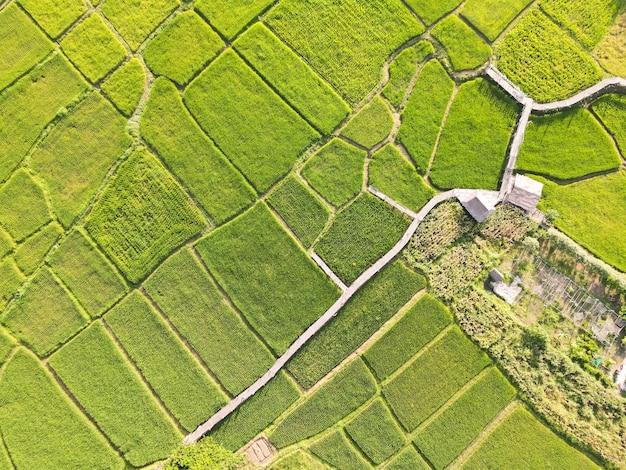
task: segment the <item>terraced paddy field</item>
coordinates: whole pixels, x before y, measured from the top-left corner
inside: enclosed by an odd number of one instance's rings
[[[499,190],[522,106],[483,73],[491,60],[537,102],[569,97],[614,70],[594,50],[609,40],[624,5],[607,0],[576,1],[286,0],[8,0],[0,6],[0,469],[176,469],[167,457],[184,453],[183,440],[225,406],[236,403],[236,410],[206,431],[227,457],[263,434],[276,450],[269,468],[497,468],[510,461],[518,468],[550,467],[597,468],[597,464],[621,465],[595,445],[557,426],[558,436],[489,358],[461,329],[441,285],[461,279],[444,270],[418,268],[402,251],[426,214],[456,188]],[[559,113],[532,116],[517,168],[546,183],[540,209],[557,209],[556,226],[596,255],[622,271],[626,270],[624,159],[626,135],[623,95],[615,92]],[[435,266],[441,253],[425,248],[422,259]],[[240,397],[263,376],[264,385],[245,401]],[[307,330],[325,315],[327,323],[309,338]],[[443,256],[453,262],[466,244]],[[516,448],[506,447],[508,435],[516,435]]]

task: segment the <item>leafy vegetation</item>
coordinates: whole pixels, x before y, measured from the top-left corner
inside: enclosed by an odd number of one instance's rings
[[[390,65],[389,70],[390,77],[388,83],[382,90],[382,94],[392,105],[397,111],[401,108],[410,86],[412,80],[417,71],[418,64],[435,52],[433,45],[429,41],[422,40],[416,44],[400,52]]]
[[[135,283],[142,279],[172,251],[193,236],[203,230],[205,223],[196,207],[172,177],[153,155],[141,147],[123,164],[90,215],[86,227],[92,237],[121,270],[130,282]]]
[[[57,54],[48,61],[40,65],[33,70],[0,96],[0,181],[4,181],[11,173],[35,142],[43,128],[55,117],[61,108],[80,95],[87,87],[86,83],[61,55]]]
[[[492,43],[500,34],[518,15],[521,11],[531,3],[531,0],[510,0],[503,2],[499,0],[468,0],[461,9],[460,14],[485,35]]]
[[[419,172],[425,174],[429,168],[430,162],[442,125],[445,113],[455,87],[454,81],[450,78],[441,64],[436,60],[432,60],[425,65],[421,71],[406,107],[402,115],[402,122],[398,134],[397,139],[407,150],[414,161]]]
[[[237,395],[264,373],[274,363],[274,358],[238,316],[196,259],[189,249],[184,249],[164,262],[144,284],[144,288],[180,334],[184,337],[228,391]]]
[[[615,140],[618,147],[621,152],[622,156],[626,156],[626,128],[623,124],[626,114],[626,98],[622,95],[613,94],[602,97],[592,105],[593,112],[599,117],[601,121],[611,134]]]
[[[490,57],[492,53],[491,47],[482,40],[478,34],[461,19],[455,15],[450,15],[435,26],[432,31],[432,35],[442,44],[448,54],[454,69],[461,70],[474,69],[486,63]]]
[[[244,215],[215,231],[197,244],[197,249],[214,276],[251,324],[278,354],[282,354],[300,334],[307,327],[329,308],[339,295],[336,287],[282,228],[264,203],[260,203]]]
[[[318,193],[337,208],[356,196],[360,191],[363,185],[363,175],[366,152],[356,148],[340,139],[334,139],[329,143],[320,149],[303,167],[302,173],[305,178]]]
[[[54,211],[60,222],[69,228],[97,191],[113,164],[119,159],[130,144],[130,139],[125,129],[125,120],[99,93],[92,93],[68,116],[55,127],[37,149],[28,163],[46,185]]]
[[[98,14],[93,13],[71,30],[69,34],[63,38],[60,44],[63,51],[77,68],[93,83],[97,82],[120,64],[126,58],[126,51],[105,24]]]
[[[259,192],[263,192],[289,171],[298,156],[319,134],[273,92],[233,51],[229,49],[217,59],[186,89],[184,96],[185,102],[202,127],[214,140],[219,147],[247,177]]]
[[[182,437],[141,380],[139,376],[125,359],[101,323],[94,323],[51,357],[49,363],[65,385],[115,445],[119,447],[128,461],[135,466],[141,466],[168,456],[177,445]]]
[[[182,86],[186,83],[223,49],[224,45],[218,34],[211,29],[194,11],[188,11],[181,14],[169,23],[165,27],[149,44],[143,53],[147,65],[155,74],[166,76]]]
[[[19,245],[15,252],[14,257],[16,263],[22,272],[27,276],[33,273],[43,260],[46,254],[52,247],[64,231],[61,226],[55,222],[52,222],[46,226]]]
[[[51,218],[43,191],[40,187],[26,171],[19,169],[0,189],[0,222],[15,241],[20,241],[32,234],[48,222]]]
[[[135,291],[105,315],[105,321],[131,359],[137,366],[147,381],[166,406],[187,431],[192,431],[226,403],[227,399],[182,343],[169,328],[140,293]]]
[[[81,231],[77,230],[69,235],[54,254],[50,264],[52,269],[75,296],[88,313],[93,317],[100,316],[117,300],[126,292],[126,285],[121,277],[85,236]]]
[[[437,470],[445,468],[478,436],[481,431],[515,395],[515,390],[497,369],[492,368],[474,384],[424,428],[420,429],[415,438],[415,443]]]
[[[268,7],[272,4],[272,0],[249,0],[242,2],[235,0],[199,0],[195,6],[198,11],[209,20],[209,22],[227,38],[231,38],[235,36],[247,25],[257,17]]]
[[[518,108],[516,104],[498,88],[483,79],[477,79],[461,85],[450,110],[433,165],[430,177],[433,184],[440,188],[452,188],[459,187],[466,188],[497,189],[505,161],[508,144],[516,121]]]
[[[377,390],[375,381],[365,365],[360,359],[356,359],[341,370],[312,394],[283,420],[269,437],[271,442],[278,448],[282,448],[307,438],[311,437],[328,428],[360,407],[375,394]]]
[[[0,311],[2,311],[14,296],[17,290],[25,280],[24,276],[20,271],[13,260],[9,257],[8,257],[1,261],[0,262]]]
[[[183,183],[216,224],[220,224],[238,213],[253,202],[255,198],[255,192],[245,179],[203,132],[186,109],[174,84],[160,77],[154,84],[146,109],[141,118],[140,127],[142,134],[149,144],[154,147],[166,164]]]
[[[349,470],[360,470],[372,468],[367,462],[356,450],[344,434],[340,431],[336,431],[332,433],[311,445],[311,452],[335,468],[339,468]]]
[[[270,31],[259,22],[245,32],[234,44],[235,49],[251,64],[254,69],[277,89],[279,93],[315,127],[325,134],[331,133],[339,123],[347,117],[350,109],[331,87],[309,68],[307,64],[285,45]]]
[[[48,35],[55,39],[59,36],[83,14],[88,10],[83,0],[18,0],[18,2],[35,20]]]
[[[0,424],[4,441],[10,452],[12,461],[19,468],[105,468],[121,470],[126,467],[124,463],[93,424],[86,419],[57,384],[52,376],[37,360],[32,354],[20,347],[3,371],[0,387]]]
[[[142,96],[145,85],[146,78],[145,71],[138,58],[134,58],[129,61],[120,67],[102,84],[101,89],[112,102],[120,112],[129,117],[135,110]]]
[[[412,431],[450,398],[469,380],[490,364],[489,358],[464,335],[457,326],[450,330],[440,339],[409,364],[402,372],[385,385],[383,389],[384,395],[395,414],[406,429]]]
[[[315,69],[353,106],[359,103],[376,85],[380,79],[380,71],[384,63],[393,51],[409,39],[422,33],[425,29],[411,14],[400,0],[375,0],[364,2],[357,0],[350,0],[339,2],[327,2],[322,7],[314,0],[288,0],[282,2],[270,12],[266,20],[270,27],[310,64]]]
[[[33,349],[40,357],[44,357],[65,342],[87,324],[87,320],[79,310],[67,293],[57,282],[48,269],[42,269],[31,281],[18,301],[13,303],[0,319],[5,326],[18,338]]]
[[[434,23],[446,14],[455,9],[461,2],[461,0],[408,0],[407,3],[427,25]]]
[[[306,248],[310,247],[324,228],[330,216],[330,212],[322,202],[296,177],[292,175],[286,178],[274,191],[269,197],[268,202],[297,236]]]
[[[392,416],[389,410],[384,404],[382,400],[378,399],[346,425],[345,429],[350,436],[361,450],[376,464],[382,463],[401,449],[405,443],[404,435]]]
[[[175,451],[165,465],[165,470],[235,470],[243,467],[244,461],[243,456],[235,456],[232,452],[225,449],[218,444],[211,438],[205,438],[196,443],[181,447]]]
[[[386,102],[379,96],[362,108],[359,112],[347,125],[342,131],[343,136],[364,147],[370,149],[387,137],[391,132],[394,122],[390,109]]]
[[[390,318],[418,292],[426,286],[426,280],[399,262],[393,262],[386,267],[355,294],[328,325],[314,336],[294,357],[288,364],[287,368],[304,388],[310,388],[368,339]]]
[[[54,49],[52,44],[46,37],[33,23],[23,11],[14,4],[8,4],[0,13],[0,70],[0,91],[18,78],[41,60]]]
[[[579,45],[539,10],[535,9],[525,15],[506,36],[496,51],[498,68],[508,76],[512,81],[538,102],[549,102],[568,98],[577,92],[593,85],[603,77],[599,68],[583,48]]]
[[[316,246],[315,250],[331,269],[348,285],[352,284],[359,276],[366,269],[392,248],[402,236],[409,226],[408,219],[392,207],[373,195],[367,193],[362,195],[336,216],[332,225]]]
[[[179,0],[108,0],[102,4],[102,11],[105,16],[126,41],[132,50],[137,50],[148,36],[173,10],[179,6]]]
[[[435,193],[416,172],[415,168],[400,152],[393,144],[388,144],[374,154],[370,162],[369,171],[369,183],[405,207],[417,212],[433,197]]]
[[[447,326],[452,322],[452,316],[447,307],[426,293],[405,314],[400,320],[368,349],[363,356],[366,361],[380,381],[384,380],[390,376],[434,338]]]

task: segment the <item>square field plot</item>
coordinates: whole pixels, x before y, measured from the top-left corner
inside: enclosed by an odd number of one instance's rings
[[[218,281],[251,324],[277,353],[281,354],[303,331],[329,308],[338,297],[338,291],[332,283],[278,223],[265,204],[260,203],[251,210],[225,226],[218,229],[200,242],[197,247],[202,257]]]
[[[134,111],[138,105],[145,87],[146,77],[145,71],[139,59],[133,58],[120,67],[101,85],[101,89],[116,107],[126,116],[130,116]]]
[[[362,108],[359,112],[342,130],[341,134],[357,144],[370,149],[387,137],[392,130],[394,123],[394,119],[391,113],[391,110],[385,101],[380,96],[376,96],[372,101]]]
[[[53,50],[53,45],[46,37],[33,23],[23,11],[14,4],[9,4],[0,14],[0,91],[31,68]]]
[[[287,0],[280,3],[271,11],[266,20],[271,28],[290,45],[352,105],[356,105],[374,88],[381,78],[381,68],[392,52],[408,40],[423,33],[424,28],[400,0],[350,0],[321,2],[314,0]]]
[[[54,39],[56,38],[68,28],[83,14],[87,11],[87,6],[83,0],[19,0],[18,2],[35,20],[48,35]]]
[[[206,224],[199,211],[184,191],[156,158],[144,149],[139,149],[129,159],[121,165],[116,175],[96,205],[87,222],[86,228],[94,239],[131,282],[136,283],[142,279],[176,248],[204,229]]]
[[[271,0],[199,0],[195,6],[198,11],[209,20],[210,23],[227,38],[231,38],[241,31],[246,25],[252,21],[275,1]]]
[[[0,222],[15,241],[20,241],[27,237],[44,225],[51,219],[43,190],[31,177],[26,171],[19,169],[0,189]]]
[[[237,54],[230,49],[212,63],[187,89],[184,96],[184,101],[205,131],[213,138],[218,146],[252,183],[258,191],[263,192],[289,171],[300,154],[319,134],[263,82],[243,61]]]
[[[155,30],[167,17],[171,13],[179,6],[179,0],[107,0],[102,7],[102,12],[126,41],[132,50],[137,50],[151,32]]]
[[[92,14],[73,29],[61,42],[61,47],[68,57],[91,82],[95,83],[120,64],[126,56],[126,51],[105,24],[98,14]]]

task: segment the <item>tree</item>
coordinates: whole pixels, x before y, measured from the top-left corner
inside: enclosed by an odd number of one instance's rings
[[[545,212],[545,216],[548,223],[553,223],[559,216],[559,212],[554,209],[550,209]]]
[[[243,457],[234,455],[233,453],[217,444],[212,438],[205,438],[194,444],[183,446],[176,450],[165,466],[165,470],[234,470],[242,468],[244,463]]]

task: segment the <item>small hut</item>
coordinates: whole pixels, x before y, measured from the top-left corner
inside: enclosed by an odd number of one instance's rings
[[[528,213],[533,213],[536,209],[540,199],[541,199],[543,188],[543,184],[537,181],[518,173],[515,177],[513,188],[506,201],[522,209]]]
[[[474,196],[466,200],[461,200],[462,205],[477,222],[482,223],[495,212],[495,207],[480,194],[480,192],[476,192]]]

